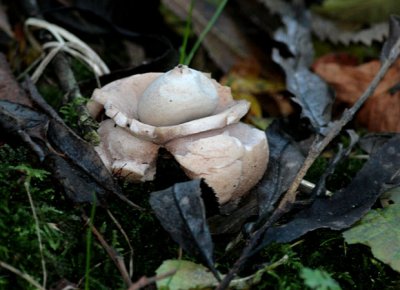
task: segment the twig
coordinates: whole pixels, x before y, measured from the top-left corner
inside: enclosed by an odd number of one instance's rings
[[[115,192],[115,193],[119,199],[120,198],[123,201],[127,203],[128,205],[137,210],[144,212],[146,211],[146,209],[134,203],[127,198],[127,197],[120,193]]]
[[[47,289],[43,287],[37,282],[31,276],[27,274],[22,272],[14,267],[4,262],[0,261],[0,267],[6,269],[22,278],[38,289],[41,290],[45,290]]]
[[[226,289],[229,285],[231,281],[246,261],[252,251],[257,245],[260,239],[268,228],[274,224],[278,220],[288,211],[295,201],[298,192],[297,190],[300,184],[308,170],[317,158],[327,146],[341,131],[346,124],[350,121],[365,102],[373,93],[378,85],[385,75],[390,67],[398,57],[400,52],[400,37],[393,46],[387,59],[385,59],[379,71],[363,94],[359,98],[355,104],[349,109],[345,111],[340,119],[333,124],[328,133],[324,138],[318,136],[314,141],[308,154],[303,164],[291,185],[268,221],[254,233],[248,245],[243,250],[241,255],[227,274],[217,288],[219,290]]]
[[[121,233],[124,237],[125,241],[126,241],[129,248],[129,271],[129,276],[132,277],[133,273],[133,253],[134,251],[129,239],[126,233],[119,222],[118,221],[114,216],[108,208],[107,211],[107,212],[110,217]]]
[[[87,225],[91,227],[92,232],[105,250],[120,272],[123,279],[126,285],[129,287],[133,284],[130,278],[124,262],[122,257],[120,256],[118,252],[107,243],[104,238],[97,229],[93,225],[89,224],[89,219],[84,212],[83,214],[82,212],[82,216],[83,220],[87,223]]]
[[[166,272],[157,276],[154,276],[149,278],[144,276],[142,277],[136,282],[129,287],[128,290],[137,290],[155,282],[166,278],[171,276],[175,274],[176,272],[176,270],[172,270],[167,272]]]
[[[41,262],[43,274],[43,280],[42,284],[44,289],[46,288],[47,280],[47,274],[46,265],[44,257],[44,250],[40,232],[39,221],[37,216],[36,211],[30,191],[30,182],[31,178],[28,174],[24,182],[24,186],[27,194],[35,223],[35,229],[38,241],[40,255],[41,257]]]

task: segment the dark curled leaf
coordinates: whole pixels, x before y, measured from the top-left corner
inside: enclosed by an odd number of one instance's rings
[[[314,51],[311,38],[310,27],[310,14],[302,7],[300,7],[298,13],[293,13],[293,16],[287,15],[282,15],[282,21],[285,27],[277,30],[274,36],[275,40],[286,44],[287,47],[292,54],[293,58],[297,60],[299,66],[306,67],[310,67],[313,61],[314,55]]]
[[[6,63],[2,61],[2,57],[0,53],[0,76],[8,82],[5,86],[0,86],[0,128],[2,132],[20,137],[37,155],[40,161],[44,161],[44,165],[51,169],[54,178],[63,186],[68,197],[75,202],[82,202],[93,201],[94,194],[98,195],[97,200],[102,199],[106,194],[112,192],[120,196],[120,189],[115,183],[111,175],[106,169],[92,146],[83,140],[64,124],[55,111],[45,102],[32,84],[33,83],[25,82],[31,98],[19,87],[12,75]],[[19,94],[18,99],[6,98],[9,87],[12,93]],[[40,107],[43,111],[36,110],[32,104]],[[21,103],[30,105],[22,105]]]
[[[372,155],[368,161],[356,176],[348,187],[335,193],[332,197],[328,198],[318,197],[311,206],[295,215],[292,220],[287,224],[269,229],[265,234],[262,244],[260,248],[272,242],[290,242],[311,231],[321,228],[329,228],[335,230],[339,230],[349,227],[361,218],[371,207],[382,193],[400,184],[400,174],[399,170],[400,158],[400,135],[398,134],[381,147],[376,153]]]
[[[70,199],[75,202],[80,203],[85,202],[102,201],[102,197],[106,196],[107,192],[103,187],[93,180],[93,178],[71,163],[67,161],[60,156],[53,153],[47,155],[45,161],[46,165],[51,169],[54,178],[62,185],[66,195]]]
[[[150,204],[161,224],[164,228],[181,247],[190,254],[200,254],[204,261],[215,275],[217,273],[214,267],[213,256],[213,244],[209,230],[206,221],[204,204],[201,198],[201,193],[200,180],[193,180],[187,182],[177,183],[173,186],[164,190],[151,193],[150,200]]]
[[[334,96],[333,91],[328,86],[320,77],[313,73],[306,67],[297,64],[295,59],[291,58],[285,59],[279,54],[278,50],[274,49],[273,54],[273,60],[280,65],[284,69],[286,76],[286,82],[287,90],[295,96],[291,99],[302,107],[302,116],[307,118],[310,120],[311,124],[317,131],[319,133],[323,134],[331,119],[331,113]]]
[[[8,132],[18,134],[18,131],[25,131],[32,137],[34,137],[43,141],[45,139],[47,127],[49,121],[46,115],[36,111],[29,107],[23,105],[8,101],[4,101],[0,100],[0,112],[1,116],[0,120],[0,124],[3,129]]]
[[[367,154],[371,154],[376,152],[383,145],[396,134],[392,133],[370,133],[360,138],[359,145],[363,151],[364,150]]]
[[[46,149],[44,145],[46,142],[46,134],[47,126],[49,121],[46,115],[40,113],[26,106],[11,102],[0,100],[0,127],[1,131],[18,136],[36,153],[41,161],[43,161],[45,157],[45,153]],[[38,144],[39,140],[43,143]]]
[[[260,219],[264,220],[275,208],[275,204],[281,196],[288,188],[292,182],[297,172],[304,160],[304,157],[290,136],[284,134],[280,127],[279,122],[275,121],[268,128],[266,132],[269,148],[269,163],[265,174],[260,182],[254,190],[258,195],[259,213]]]
[[[382,62],[389,57],[390,52],[397,41],[399,40],[400,36],[400,16],[396,15],[392,15],[390,18],[389,25],[389,36],[385,43],[384,44],[381,53],[381,60]]]
[[[92,179],[109,191],[118,193],[120,190],[116,185],[111,175],[104,165],[96,152],[94,151],[93,146],[81,138],[65,125],[55,120],[51,120],[47,132],[50,142],[55,149],[58,150],[67,157],[75,164],[80,167],[85,174],[91,176]]]
[[[286,11],[277,11],[281,16],[284,27],[276,31],[274,35],[274,39],[285,44],[293,56],[285,59],[280,54],[277,49],[273,49],[272,59],[282,67],[286,75],[286,89],[294,95],[293,100],[301,106],[302,110],[302,116],[308,118],[318,133],[324,134],[328,125],[331,120],[331,112],[334,99],[333,93],[322,79],[318,76],[310,71],[309,68],[313,62],[314,52],[312,43],[310,26],[311,20],[310,14],[303,5],[288,5]]]
[[[97,155],[92,157],[92,148],[87,148],[88,144],[73,134],[68,128],[54,120],[50,120],[46,115],[36,111],[29,107],[22,105],[6,101],[0,101],[0,128],[6,132],[17,135],[32,148],[39,158],[52,172],[54,177],[63,187],[67,196],[75,202],[84,202],[93,201],[94,194],[98,194],[98,198],[106,195],[107,191],[114,189],[114,183],[108,172],[103,172],[104,166],[96,161]],[[63,150],[56,152],[51,152],[55,150]],[[70,161],[76,161],[76,165]],[[52,143],[58,145],[53,147]],[[93,175],[97,175],[95,179]]]

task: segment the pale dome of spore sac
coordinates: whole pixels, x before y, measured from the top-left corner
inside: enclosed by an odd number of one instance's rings
[[[213,114],[218,105],[219,99],[218,93],[211,79],[206,76],[201,72],[191,69],[184,65],[179,65],[172,70],[162,75],[153,81],[145,90],[139,100],[138,105],[138,117],[141,122],[154,126],[172,126],[204,117],[209,116]]]

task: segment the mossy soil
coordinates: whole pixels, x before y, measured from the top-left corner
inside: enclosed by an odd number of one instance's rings
[[[62,192],[50,175],[45,173],[46,168],[38,162],[29,150],[17,144],[1,144],[0,149],[0,260],[7,263],[28,274],[41,283],[42,279],[41,257],[32,213],[27,194],[26,182],[31,169],[42,169],[31,176],[28,188],[32,196],[37,213],[44,247],[48,286],[56,285],[64,279],[84,287],[87,239],[87,228],[81,217],[83,212],[90,216],[91,205],[74,204],[65,198]],[[373,257],[367,247],[359,245],[346,245],[340,233],[327,230],[318,230],[305,236],[294,244],[271,245],[250,260],[242,274],[251,274],[262,266],[276,261],[288,254],[287,262],[264,274],[258,289],[306,289],[299,272],[305,267],[327,271],[344,289],[398,289],[400,285],[400,275]],[[120,230],[110,217],[106,209],[97,207],[94,220],[94,225],[112,247],[116,249],[128,265],[132,254],[133,282],[144,275],[153,276],[156,269],[165,259],[177,259],[180,252],[178,247],[161,227],[148,205],[149,192],[174,181],[172,175],[177,174],[177,180],[184,178],[171,159],[163,158],[162,165],[171,176],[161,181],[162,185],[151,183],[139,184],[123,184],[125,193],[132,201],[145,208],[145,211],[138,211],[117,199],[110,199],[109,209],[126,233],[133,248],[132,253]],[[112,261],[94,236],[91,243],[92,252],[90,262],[90,289],[126,289],[120,274]],[[239,253],[234,251],[227,255],[222,252],[230,237],[216,237],[216,257],[218,268],[222,271],[228,270]],[[0,289],[34,289],[30,284],[11,272],[0,268]],[[341,168],[331,181],[349,179],[362,163],[349,159]],[[322,158],[310,172],[310,178],[327,165]],[[185,255],[185,259],[197,260]]]

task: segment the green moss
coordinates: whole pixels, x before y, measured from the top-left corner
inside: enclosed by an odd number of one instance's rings
[[[38,215],[43,243],[49,283],[53,283],[63,278],[75,282],[82,281],[85,273],[86,228],[81,218],[82,209],[89,215],[91,205],[73,206],[70,201],[66,200],[49,175],[44,175],[42,180],[32,178],[30,189]],[[37,168],[41,167],[24,147],[13,148],[8,145],[1,145],[0,150],[0,260],[5,262],[32,276],[40,283],[42,278],[41,259],[33,220],[28,199],[23,183],[25,175],[22,171],[15,170],[15,166],[23,164],[28,168]],[[117,200],[110,203],[110,210],[126,232],[134,249],[133,265],[134,267],[133,280],[137,279],[144,275],[153,276],[155,270],[165,259],[178,257],[178,247],[161,227],[151,212],[147,203],[149,193],[154,185],[150,183],[139,185],[126,185],[127,194],[136,202],[148,209],[144,212],[140,212]],[[97,240],[93,237],[92,246],[91,269],[90,273],[91,289],[125,289],[120,274],[111,260]],[[104,209],[100,208],[96,210],[95,227],[100,230],[106,241],[124,257],[127,265],[129,261],[129,249],[126,242],[118,228],[112,221]],[[31,289],[27,282],[13,274],[0,268],[0,289]]]

